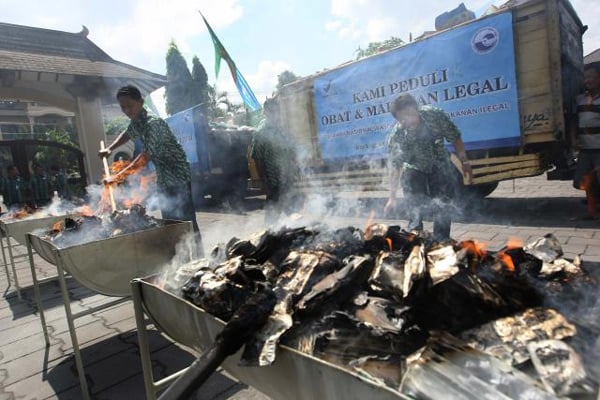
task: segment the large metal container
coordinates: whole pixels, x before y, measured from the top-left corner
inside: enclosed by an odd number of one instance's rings
[[[33,217],[30,217],[22,219],[14,219],[0,220],[0,229],[4,236],[13,238],[17,242],[22,245],[26,245],[26,240],[25,235],[30,232],[40,229],[49,228],[55,223],[65,219],[65,217],[73,215],[59,215],[57,216],[49,216],[37,218]]]
[[[241,353],[229,357],[222,365],[225,370],[239,380],[253,387],[274,399],[290,400],[295,399],[323,399],[332,400],[363,399],[407,399],[409,398],[389,388],[372,381],[365,377],[285,346],[279,345],[276,362],[272,366],[262,367],[250,367],[238,365]],[[135,279],[132,283],[134,302],[141,302],[141,308],[153,321],[159,330],[178,343],[200,352],[208,347],[223,328],[225,323],[187,301],[161,288],[156,275],[145,278]],[[138,311],[140,307],[136,307],[136,318],[141,320]],[[149,386],[146,381],[147,392]]]
[[[109,296],[125,297],[131,295],[130,281],[134,278],[146,276],[155,273],[171,260],[175,254],[177,243],[187,234],[192,232],[192,225],[189,221],[160,220],[160,226],[114,237],[61,248],[56,247],[53,242],[34,233],[28,234],[31,246],[43,259],[52,264],[59,265],[76,280],[86,287],[99,293]]]

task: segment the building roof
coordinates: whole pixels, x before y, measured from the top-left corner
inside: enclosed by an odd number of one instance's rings
[[[101,78],[108,89],[112,90],[126,84],[132,84],[138,86],[143,93],[147,94],[166,84],[166,79],[164,75],[153,73],[115,60],[87,38],[89,30],[84,26],[81,32],[73,33],[4,23],[0,23],[0,70],[10,70]]]
[[[584,64],[588,64],[593,62],[597,62],[600,61],[600,48],[599,48],[584,57]]]

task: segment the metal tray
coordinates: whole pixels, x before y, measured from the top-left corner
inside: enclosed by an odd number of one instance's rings
[[[53,224],[75,214],[64,215],[40,217],[40,218],[31,217],[20,219],[0,220],[0,231],[7,237],[12,237],[17,242],[22,245],[26,246],[26,240],[25,235],[30,232],[40,229],[52,227]]]
[[[104,295],[122,297],[131,295],[130,281],[134,278],[146,276],[157,272],[175,256],[177,243],[187,234],[192,232],[192,225],[189,221],[160,220],[161,226],[138,231],[109,238],[61,248],[56,247],[52,241],[43,238],[34,233],[28,234],[31,246],[38,255],[51,264],[59,265],[76,280],[86,287]]]
[[[358,399],[409,399],[400,393],[360,375],[288,347],[279,345],[277,359],[273,365],[265,367],[250,367],[238,365],[241,352],[228,358],[222,365],[225,370],[237,379],[255,388],[272,398],[285,400],[302,399],[310,400],[317,399],[337,400]],[[224,326],[224,322],[216,318],[189,302],[163,289],[154,283],[158,281],[157,275],[135,280],[131,283],[135,303],[139,300],[144,311],[162,332],[176,342],[197,351],[201,351],[209,346]]]

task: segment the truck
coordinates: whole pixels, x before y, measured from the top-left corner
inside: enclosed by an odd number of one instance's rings
[[[247,184],[250,177],[247,154],[252,138],[254,128],[245,126],[240,127],[236,126],[211,124],[203,111],[203,106],[200,104],[166,118],[165,120],[183,148],[189,161],[192,177],[192,194],[196,204],[211,203],[220,204],[224,201],[237,202],[249,195],[255,194]]]
[[[461,180],[459,161],[455,156],[451,157],[466,192],[486,197],[503,180],[546,174],[548,179],[571,179],[573,164],[570,148],[570,127],[573,119],[572,105],[583,84],[583,56],[582,35],[586,29],[568,0],[526,0],[509,2],[484,16],[423,36],[402,46],[305,77],[284,86],[279,90],[279,107],[285,129],[297,143],[302,162],[301,175],[296,188],[303,192],[387,190],[389,181],[386,163],[386,136],[395,122],[389,111],[391,102],[402,93],[411,93],[421,105],[430,105],[443,109],[461,131],[473,172],[472,183]]]
[[[166,122],[185,152],[189,163],[192,177],[192,193],[195,204],[199,206],[206,204],[220,204],[225,201],[238,203],[247,196],[253,196],[262,194],[262,189],[259,182],[256,186],[249,185],[253,162],[247,156],[252,141],[253,127],[210,123],[203,109],[203,105],[199,104],[165,118]],[[113,150],[108,160],[111,165],[113,161],[125,160],[132,160],[141,150],[141,143],[130,141]],[[150,164],[149,169],[153,168]]]

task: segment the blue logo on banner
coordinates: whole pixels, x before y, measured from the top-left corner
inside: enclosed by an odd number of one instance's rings
[[[498,31],[494,28],[489,26],[478,30],[473,36],[472,41],[472,46],[474,51],[479,54],[483,54],[491,52],[497,45],[499,40],[499,36]]]

